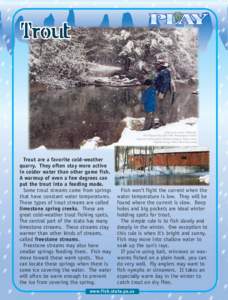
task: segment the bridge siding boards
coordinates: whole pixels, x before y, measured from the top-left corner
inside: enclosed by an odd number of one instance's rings
[[[128,158],[128,166],[134,169],[140,169],[150,165],[155,166],[189,166],[193,167],[194,166],[209,169],[209,151],[204,151],[200,152],[198,151],[196,152],[188,152],[166,153],[156,153],[152,155],[139,154],[133,155],[129,155]]]

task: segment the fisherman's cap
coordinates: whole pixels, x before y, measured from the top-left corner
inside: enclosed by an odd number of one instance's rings
[[[156,66],[160,66],[167,67],[169,66],[168,62],[164,60],[157,60],[155,64]]]

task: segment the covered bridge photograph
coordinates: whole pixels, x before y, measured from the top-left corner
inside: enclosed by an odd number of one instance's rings
[[[180,147],[176,148],[172,147],[116,147],[115,152],[115,159],[116,181],[117,185],[133,184],[162,185],[201,185],[209,184],[209,152],[207,148],[199,147]]]

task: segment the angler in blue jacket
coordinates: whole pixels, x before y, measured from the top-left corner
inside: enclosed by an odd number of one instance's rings
[[[141,100],[144,105],[144,110],[146,114],[145,119],[144,126],[143,130],[148,130],[154,127],[155,122],[156,104],[156,90],[155,88],[152,80],[147,79],[144,83],[145,88],[142,93],[142,97]]]
[[[172,105],[174,101],[175,91],[175,86],[173,81],[172,78],[168,63],[160,60],[161,61],[157,61],[156,65],[157,75],[155,79],[155,86],[157,93],[157,114],[159,118],[159,121],[160,125],[164,125],[169,122],[170,116],[171,105]]]
[[[156,78],[155,79],[155,84],[157,92],[163,94],[165,97],[165,94],[171,90],[171,74],[169,68],[168,70],[168,65],[167,68],[165,64],[165,66],[159,65],[158,68],[158,73]]]

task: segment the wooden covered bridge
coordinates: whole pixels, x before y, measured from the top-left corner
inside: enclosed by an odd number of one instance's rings
[[[127,160],[128,168],[140,170],[140,169],[144,169],[147,167],[194,167],[203,169],[208,172],[209,168],[209,151],[206,149],[197,147],[189,149],[190,148],[172,148],[154,149],[153,153],[146,153],[141,150],[135,151],[137,150],[131,151],[128,155]]]

